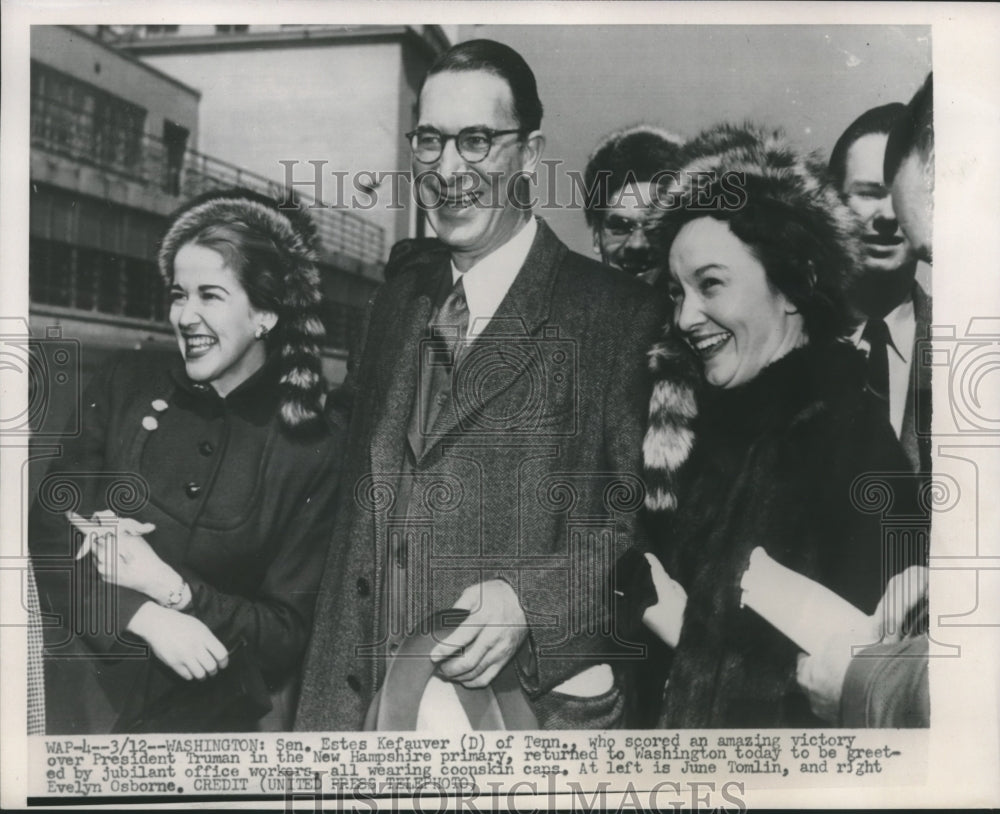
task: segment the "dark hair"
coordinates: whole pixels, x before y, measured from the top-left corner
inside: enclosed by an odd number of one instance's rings
[[[267,345],[270,352],[282,344],[284,329],[288,314],[281,297],[283,281],[287,275],[292,261],[270,238],[252,228],[244,221],[233,220],[226,222],[209,223],[186,242],[214,250],[222,256],[226,266],[233,270],[244,289],[252,306],[259,310],[275,312],[279,318],[274,330],[267,336]]]
[[[906,107],[902,103],[894,102],[867,110],[850,124],[837,141],[830,155],[829,168],[833,185],[842,192],[846,174],[847,154],[855,142],[865,136],[873,134],[889,134],[894,124],[906,112]]]
[[[650,241],[665,269],[671,245],[684,224],[708,216],[727,224],[734,235],[753,252],[764,268],[770,282],[799,310],[810,342],[825,343],[841,337],[850,325],[846,291],[858,259],[856,223],[833,189],[824,183],[825,167],[817,157],[798,155],[781,133],[751,126],[720,125],[700,135],[685,149],[689,160],[681,170],[678,182],[657,200],[661,208],[648,229]],[[738,180],[741,190],[738,206],[724,203],[733,200],[733,182]],[[706,208],[706,200],[718,203]]]
[[[903,160],[915,150],[926,163],[933,149],[934,142],[933,121],[933,74],[929,73],[922,86],[907,105],[904,114],[894,125],[889,135],[884,162],[884,176],[887,183],[891,183]]]
[[[170,228],[161,243],[158,259],[161,275],[169,285],[173,280],[175,255],[184,245],[195,244],[217,251],[237,276],[254,308],[274,312],[279,319],[267,339],[269,356],[277,359],[283,393],[280,418],[288,430],[311,430],[321,425],[323,387],[320,344],[326,333],[321,319],[322,299],[319,276],[316,266],[318,243],[314,226],[306,213],[293,208],[283,208],[270,198],[242,189],[206,192],[175,211]]]
[[[612,194],[630,182],[647,183],[665,171],[676,170],[680,162],[681,141],[676,137],[650,125],[637,125],[613,133],[603,138],[589,159],[584,174],[586,196],[584,212],[587,224],[594,230],[601,225]]]
[[[538,130],[541,125],[543,107],[538,95],[536,80],[532,70],[518,52],[506,45],[489,39],[476,39],[457,44],[437,58],[429,70],[420,89],[420,94],[428,78],[439,73],[482,71],[498,76],[507,83],[511,91],[513,102],[512,112],[520,128],[527,132]]]

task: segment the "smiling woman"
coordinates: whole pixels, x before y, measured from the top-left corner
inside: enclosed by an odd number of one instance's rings
[[[650,582],[642,570],[647,599],[639,604],[643,623],[668,645],[653,693],[661,715],[642,723],[670,727],[768,727],[821,725],[794,680],[798,648],[741,602],[741,581],[752,551],[759,546],[781,564],[820,583],[870,615],[891,575],[926,556],[921,539],[910,547],[883,548],[881,518],[852,501],[852,485],[861,474],[910,471],[903,449],[867,387],[863,356],[840,337],[848,322],[843,291],[859,254],[849,215],[833,191],[823,185],[821,168],[796,154],[778,133],[724,126],[703,133],[685,148],[687,163],[671,193],[675,205],[660,214],[649,239],[668,269],[675,316],[668,335],[651,353],[657,375],[644,449],[648,501],[657,535]],[[705,211],[704,200],[723,200],[716,189],[727,173],[739,173],[745,194],[741,206]],[[678,359],[691,361],[702,373],[697,403],[676,400]],[[894,497],[896,508],[916,505],[912,479],[899,479]]]
[[[174,260],[174,274],[170,292],[170,321],[175,331],[187,374],[192,380],[209,383],[223,398],[239,384],[264,365],[267,357],[265,344],[261,341],[273,328],[278,316],[272,311],[260,311],[253,306],[246,291],[236,275],[219,252],[198,243],[188,243],[179,250]]]
[[[124,356],[96,375],[83,401],[82,434],[65,445],[65,454],[41,485],[31,513],[29,535],[43,609],[58,616],[61,624],[46,631],[47,732],[83,734],[119,731],[232,731],[254,729],[271,706],[271,692],[293,679],[310,631],[316,587],[325,555],[340,464],[340,431],[323,416],[318,344],[323,335],[312,230],[304,217],[246,190],[205,195],[187,205],[175,218],[161,246],[159,263],[170,289],[170,317],[181,356],[163,368],[140,354]]]

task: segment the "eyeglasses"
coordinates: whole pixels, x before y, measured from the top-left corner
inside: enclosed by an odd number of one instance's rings
[[[426,164],[434,163],[439,159],[448,140],[454,139],[459,155],[468,163],[479,163],[489,155],[494,139],[498,136],[524,132],[523,129],[511,129],[497,130],[481,127],[470,127],[461,129],[457,134],[445,134],[433,128],[422,127],[406,134],[414,156],[418,162]]]
[[[644,220],[634,220],[615,215],[607,215],[604,219],[601,228],[610,235],[620,238],[629,238],[637,231],[642,231],[648,223]]]

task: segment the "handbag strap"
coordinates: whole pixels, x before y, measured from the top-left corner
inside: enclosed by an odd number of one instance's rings
[[[448,609],[434,613],[420,631],[406,638],[389,664],[383,685],[376,694],[366,716],[365,729],[369,731],[416,731],[420,701],[437,665],[428,658],[431,651],[447,633],[457,628],[468,615],[468,610]],[[538,729],[537,717],[524,694],[512,663],[508,662],[489,685],[481,689],[470,689],[458,683],[452,685],[471,725],[475,730]]]

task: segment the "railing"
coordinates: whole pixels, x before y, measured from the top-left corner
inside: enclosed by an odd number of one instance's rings
[[[234,186],[243,186],[278,199],[286,197],[284,187],[273,180],[235,165],[190,149],[182,153],[151,133],[102,127],[90,114],[41,97],[33,97],[31,103],[31,146],[53,153],[64,155],[182,199],[213,189]],[[381,265],[385,246],[385,230],[352,212],[328,208],[311,208],[315,201],[307,196],[296,195],[316,224],[324,252],[342,255],[370,266]]]

